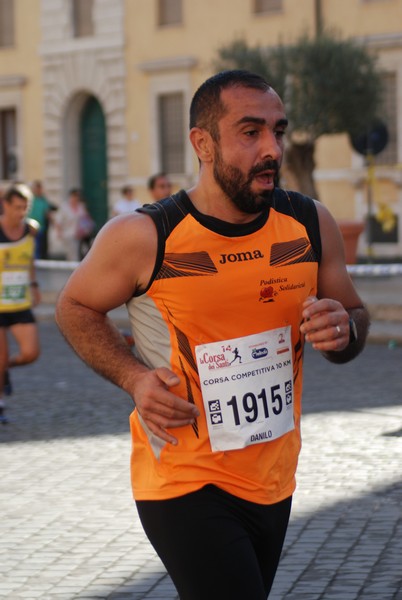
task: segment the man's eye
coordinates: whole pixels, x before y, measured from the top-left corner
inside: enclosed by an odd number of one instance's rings
[[[256,129],[252,129],[254,130],[249,130],[245,131],[245,135],[249,137],[252,137],[259,133],[258,132]]]
[[[275,132],[275,134],[277,138],[281,138],[284,137],[284,136],[286,132],[283,130],[279,130]]]

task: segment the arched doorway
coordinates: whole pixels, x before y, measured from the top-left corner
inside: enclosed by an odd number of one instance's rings
[[[107,175],[107,147],[105,118],[101,105],[94,96],[89,96],[83,106],[79,120],[81,188],[89,210],[99,229],[108,220]]]

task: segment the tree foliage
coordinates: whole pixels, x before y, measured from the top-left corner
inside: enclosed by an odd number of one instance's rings
[[[214,66],[218,70],[238,68],[250,70],[258,73],[266,78],[284,101],[290,124],[288,140],[290,144],[296,146],[291,150],[294,173],[305,193],[315,192],[312,176],[315,160],[311,161],[311,182],[313,189],[306,190],[306,185],[301,182],[301,173],[297,173],[297,155],[305,151],[314,151],[315,141],[324,134],[347,133],[354,135],[366,130],[377,114],[381,103],[381,76],[376,64],[376,59],[367,49],[351,40],[343,40],[332,34],[325,32],[313,39],[303,36],[295,44],[264,47],[257,45],[251,48],[243,39],[237,39],[218,50]],[[306,160],[302,168],[306,168]]]

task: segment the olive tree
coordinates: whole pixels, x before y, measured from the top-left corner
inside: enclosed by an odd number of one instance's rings
[[[284,101],[289,122],[285,159],[287,167],[296,180],[299,191],[317,199],[317,192],[313,180],[315,144],[318,138],[325,134],[348,133],[353,136],[366,130],[377,114],[381,101],[381,77],[374,56],[362,46],[351,40],[343,40],[332,34],[323,33],[313,39],[304,36],[292,45],[279,45],[274,47],[250,46],[242,39],[238,39],[218,49],[214,67],[218,70],[237,68],[251,70],[265,77]]]

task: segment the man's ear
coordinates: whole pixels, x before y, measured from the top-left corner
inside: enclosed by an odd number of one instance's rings
[[[190,141],[200,161],[203,163],[212,162],[214,155],[214,144],[210,134],[204,129],[196,127],[194,127],[190,130],[189,137]]]

